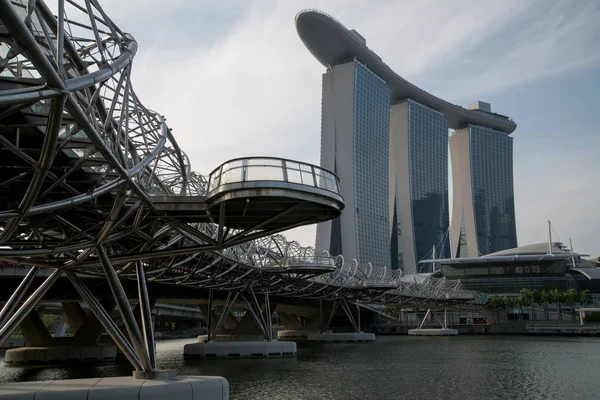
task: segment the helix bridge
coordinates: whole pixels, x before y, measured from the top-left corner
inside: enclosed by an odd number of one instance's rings
[[[136,369],[147,371],[155,368],[147,283],[206,289],[227,292],[229,304],[239,296],[256,300],[256,294],[374,304],[398,304],[408,307],[450,307],[474,301],[474,294],[461,288],[460,282],[424,275],[402,275],[400,271],[327,254],[285,239],[280,232],[299,226],[323,222],[339,216],[344,206],[337,177],[327,170],[306,163],[271,157],[254,157],[229,160],[206,176],[193,171],[189,160],[161,114],[146,107],[135,93],[131,75],[138,46],[134,38],[114,23],[96,0],[61,0],[50,5],[41,0],[0,0],[0,261],[29,267],[26,274],[0,313],[0,342],[4,341],[44,297],[57,279],[67,279]],[[107,281],[128,334],[126,336],[86,285],[85,277],[101,278]],[[137,324],[121,282],[137,281],[142,323]]]

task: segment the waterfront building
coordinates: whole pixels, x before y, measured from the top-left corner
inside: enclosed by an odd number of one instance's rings
[[[434,263],[437,267],[434,276],[446,278],[452,280],[460,279],[462,285],[467,289],[491,295],[519,296],[523,289],[550,291],[556,289],[560,291],[566,291],[572,289],[579,291],[588,290],[592,293],[596,294],[600,293],[600,268],[585,267],[582,261],[582,254],[574,254],[560,243],[553,241],[550,252],[548,243],[533,244],[505,250],[478,257],[469,257],[428,260],[427,263]]]
[[[433,246],[438,257],[449,257],[451,249],[446,239],[449,223],[448,196],[448,128],[460,131],[466,128],[479,127],[508,136],[517,126],[509,118],[481,109],[467,109],[447,102],[415,86],[398,75],[375,53],[367,47],[365,38],[354,30],[349,30],[331,16],[315,10],[299,12],[296,18],[296,28],[301,39],[311,53],[326,69],[323,79],[322,112],[321,165],[336,172],[340,178],[341,192],[348,206],[338,219],[317,225],[316,251],[327,250],[333,255],[343,254],[346,259],[403,269],[405,273],[417,272],[418,261],[430,257]],[[492,152],[493,141],[483,140],[473,154],[483,151]],[[506,225],[514,225],[514,203],[511,221],[501,221]],[[512,194],[512,159],[510,169],[510,190]],[[501,218],[511,218],[507,212]],[[487,186],[494,187],[493,179]]]

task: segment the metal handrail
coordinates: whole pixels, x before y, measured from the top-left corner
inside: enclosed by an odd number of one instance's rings
[[[222,164],[209,174],[207,192],[213,191],[226,184],[254,181],[271,181],[291,183],[314,187],[329,191],[339,195],[339,178],[329,170],[307,163],[275,157],[249,157],[232,159]]]
[[[311,256],[303,256],[299,257],[287,256],[281,261],[281,265],[286,267],[293,266],[301,264],[306,265],[330,266],[335,267],[335,262],[332,257],[326,256],[313,255]]]

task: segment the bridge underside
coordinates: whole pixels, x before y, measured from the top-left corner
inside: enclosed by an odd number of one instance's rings
[[[199,306],[208,306],[211,289],[202,287],[186,287],[148,282],[148,292],[153,302],[169,304],[181,304]],[[460,299],[436,300],[416,296],[398,296],[394,300],[390,299],[386,304],[394,304],[401,307],[425,309],[468,308],[470,303]],[[298,309],[307,310],[306,314],[313,314],[319,310],[319,302],[323,300],[329,303],[336,299],[324,299],[278,295],[274,289],[269,294],[270,301],[274,304],[289,307],[297,307],[296,313],[305,314]],[[81,297],[67,278],[59,278],[44,296],[44,301],[61,302],[81,301]],[[96,278],[84,278],[83,281],[95,298],[101,301],[113,299],[109,284],[105,280]],[[0,282],[0,302],[6,302],[12,293],[16,290],[23,278],[1,277]],[[121,282],[125,293],[132,303],[137,302],[138,292],[137,282],[125,280]],[[220,306],[224,303],[230,291],[218,290],[213,290],[213,305]],[[41,277],[32,282],[32,287],[37,287],[44,281]],[[345,296],[350,299],[362,299],[358,297]]]

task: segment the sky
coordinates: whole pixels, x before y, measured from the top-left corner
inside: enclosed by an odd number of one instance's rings
[[[234,157],[271,155],[319,164],[321,101],[321,76],[324,70],[303,45],[296,32],[293,17],[303,9],[314,8],[332,15],[349,29],[355,29],[367,39],[367,44],[397,73],[423,89],[462,107],[475,100],[490,102],[494,111],[511,117],[518,125],[514,136],[514,182],[518,245],[547,241],[547,220],[552,220],[554,239],[567,243],[571,238],[576,252],[600,256],[600,2],[596,0],[549,1],[541,0],[441,0],[437,1],[359,0],[298,1],[230,0],[226,2],[170,0],[104,0],[102,6],[122,30],[132,34],[140,45],[133,66],[133,86],[146,106],[164,115],[182,149],[188,154],[194,170],[206,175],[221,163]],[[287,239],[314,246],[315,225],[285,232]]]

